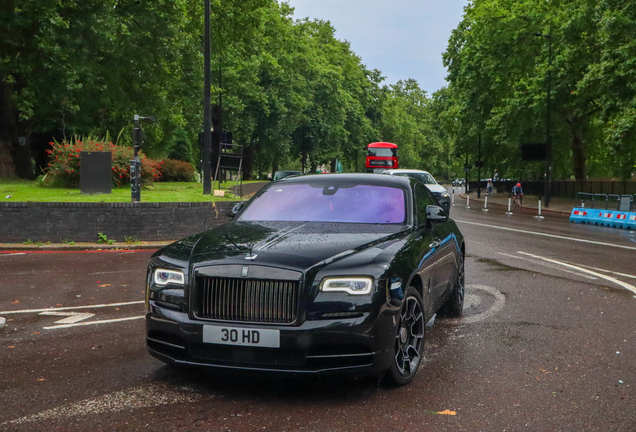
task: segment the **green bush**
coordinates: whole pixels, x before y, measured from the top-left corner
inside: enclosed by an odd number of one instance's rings
[[[170,159],[166,159],[162,161],[161,170],[161,181],[170,182],[189,182],[196,181],[196,172],[193,166],[189,163],[183,161]]]
[[[178,129],[174,132],[173,136],[168,157],[170,159],[178,160],[190,163],[193,161],[192,154],[192,146],[189,138],[187,133],[182,129]]]
[[[55,187],[68,187],[75,188],[79,187],[80,155],[81,151],[104,151],[112,153],[112,179],[113,187],[118,187],[130,184],[130,162],[133,158],[134,152],[131,147],[118,146],[110,142],[99,141],[90,139],[83,141],[74,137],[71,141],[51,142],[51,149],[46,151],[49,155],[49,161],[45,176],[39,178],[39,185]],[[148,184],[159,179],[161,175],[160,169],[161,161],[150,160],[142,152],[138,152],[142,165],[142,184]]]

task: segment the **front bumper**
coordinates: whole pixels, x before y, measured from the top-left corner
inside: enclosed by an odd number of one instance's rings
[[[151,302],[151,312],[146,315],[147,345],[150,354],[167,363],[218,368],[299,373],[334,373],[343,372],[361,374],[373,374],[382,372],[390,367],[396,331],[394,322],[395,314],[389,308],[374,317],[365,312],[360,317],[306,321],[298,326],[284,326],[234,323],[230,322],[206,322],[190,320],[187,313],[162,308]],[[249,329],[278,329],[280,333],[280,348],[269,348],[203,343],[203,325],[216,325]]]

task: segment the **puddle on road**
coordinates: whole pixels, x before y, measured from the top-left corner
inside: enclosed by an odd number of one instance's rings
[[[492,270],[495,271],[499,271],[503,272],[508,271],[523,271],[533,273],[535,273],[520,267],[510,266],[491,258],[475,258],[475,262],[487,264],[493,267]]]

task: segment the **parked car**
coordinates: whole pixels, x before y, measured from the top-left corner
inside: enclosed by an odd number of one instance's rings
[[[395,170],[385,170],[382,174],[398,176],[405,176],[417,179],[426,185],[426,186],[432,193],[441,206],[448,214],[450,213],[451,201],[450,195],[444,186],[438,184],[437,182],[431,174],[425,171],[420,170],[400,169]]]
[[[230,223],[170,244],[153,254],[147,272],[146,309],[147,346],[151,355],[165,362],[180,365],[290,373],[311,373],[384,374],[392,384],[404,385],[412,380],[422,362],[426,324],[439,312],[458,317],[463,311],[465,242],[459,229],[420,181],[406,177],[368,174],[333,174],[328,176],[301,176],[269,184],[253,197]]]
[[[276,181],[290,176],[300,175],[304,174],[300,171],[292,171],[286,170],[288,171],[276,171],[272,177],[272,181]]]

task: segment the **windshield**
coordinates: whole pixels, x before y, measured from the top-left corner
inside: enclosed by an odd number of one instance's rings
[[[397,149],[393,148],[368,148],[368,156],[387,157],[396,157],[397,155]]]
[[[269,188],[249,205],[240,216],[239,221],[287,221],[310,222],[359,223],[382,224],[404,224],[406,219],[404,190],[400,188],[373,185],[321,183],[322,184],[278,184]]]
[[[433,177],[430,174],[426,173],[395,173],[392,175],[404,176],[411,177],[416,179],[419,180],[425,184],[430,184],[432,185],[437,184]]]

